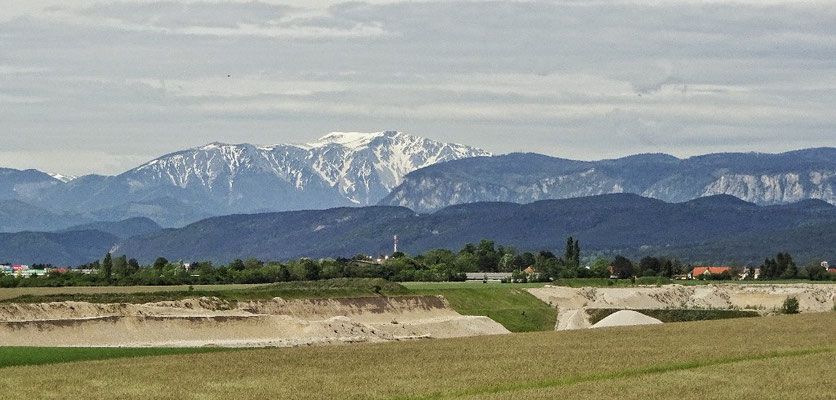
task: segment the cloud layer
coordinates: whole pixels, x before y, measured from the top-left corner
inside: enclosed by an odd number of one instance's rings
[[[33,1],[0,10],[0,111],[4,156],[0,164],[18,168],[31,167],[71,174],[117,173],[160,154],[213,141],[269,143],[309,141],[329,131],[397,129],[438,139],[480,145],[493,152],[534,151],[570,158],[596,159],[642,152],[666,152],[681,156],[718,151],[775,151],[836,144],[836,7],[828,2],[780,2],[529,1],[345,2],[324,0],[300,2],[104,1]]]

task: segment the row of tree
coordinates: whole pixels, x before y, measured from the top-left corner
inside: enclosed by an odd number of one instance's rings
[[[160,258],[150,265],[141,265],[137,260],[108,253],[104,258],[65,272],[54,271],[26,279],[10,275],[0,276],[0,287],[37,286],[214,284],[243,283],[262,283],[339,278],[382,278],[393,281],[451,281],[464,280],[467,272],[511,272],[514,281],[536,280],[543,281],[578,278],[614,278],[657,277],[669,278],[689,273],[693,267],[671,258],[645,257],[636,263],[621,255],[611,260],[602,258],[587,266],[582,266],[580,242],[569,236],[562,258],[549,251],[531,252],[519,252],[511,246],[497,246],[493,241],[483,240],[476,244],[467,244],[457,252],[446,249],[434,249],[413,257],[400,252],[389,257],[374,259],[362,254],[349,258],[312,260],[307,258],[285,262],[265,262],[256,259],[236,260],[224,266],[214,266],[211,262],[183,263]],[[827,274],[818,260],[799,270],[789,254],[779,253],[775,258],[767,259],[760,267],[760,279],[783,279],[802,278],[818,280],[836,278]],[[744,271],[744,267],[733,267],[731,272],[706,277],[710,279],[733,279]],[[748,277],[754,276],[754,268],[750,268]],[[37,266],[47,271],[49,266]]]

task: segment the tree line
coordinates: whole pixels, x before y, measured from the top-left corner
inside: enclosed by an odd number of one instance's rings
[[[101,259],[61,273],[57,270],[27,278],[19,278],[12,275],[0,276],[0,287],[41,286],[148,285],[174,285],[252,283],[265,283],[342,278],[381,278],[393,281],[463,281],[469,272],[510,272],[512,281],[550,281],[579,278],[612,278],[624,279],[646,277],[671,278],[689,273],[694,267],[674,258],[658,257],[644,257],[636,263],[620,255],[612,259],[600,258],[589,265],[582,265],[581,245],[578,240],[568,237],[562,257],[546,250],[535,252],[519,252],[512,246],[496,245],[493,241],[485,239],[476,244],[469,243],[457,252],[446,249],[435,249],[413,256],[400,252],[374,259],[367,255],[359,254],[351,258],[299,259],[286,262],[264,261],[253,258],[234,261],[226,265],[217,266],[210,262],[181,263],[159,258],[149,265],[141,265],[137,260],[108,253]],[[788,279],[803,278],[817,280],[836,278],[821,268],[821,261],[814,261],[800,270],[788,253],[779,253],[776,257],[767,259],[760,267],[760,279]],[[746,267],[732,267],[732,272],[702,277],[701,279],[735,279]],[[49,265],[34,265],[36,269],[48,270]],[[754,267],[750,267],[750,277],[754,275]]]

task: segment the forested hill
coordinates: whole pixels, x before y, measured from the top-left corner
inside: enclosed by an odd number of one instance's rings
[[[788,251],[799,258],[814,257],[836,258],[836,249],[820,243],[836,243],[836,207],[821,201],[811,201],[779,206],[757,206],[730,196],[714,196],[683,203],[670,203],[628,194],[615,194],[572,199],[541,201],[523,205],[511,203],[476,203],[449,207],[432,214],[419,214],[402,207],[370,207],[227,216],[207,219],[179,229],[171,229],[127,239],[116,247],[116,254],[126,254],[147,263],[160,256],[173,260],[227,262],[236,258],[254,257],[266,260],[282,260],[301,257],[327,257],[352,256],[358,253],[378,254],[391,252],[393,235],[399,235],[400,249],[408,253],[420,253],[432,248],[461,248],[464,244],[486,238],[524,250],[560,250],[566,236],[579,238],[587,255],[596,252],[619,252],[627,255],[650,254],[681,256],[685,261],[738,262],[757,262],[778,251]]]

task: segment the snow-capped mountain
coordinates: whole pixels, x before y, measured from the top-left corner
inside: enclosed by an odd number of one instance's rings
[[[399,132],[389,131],[374,133],[331,133],[312,143],[262,146],[250,144],[232,144],[214,143],[166,155],[114,177],[87,176],[69,181],[62,193],[52,197],[50,203],[74,204],[86,211],[115,207],[125,203],[171,198],[191,207],[216,215],[245,212],[280,211],[375,204],[401,182],[404,175],[417,169],[441,162],[490,154],[482,150],[464,145],[443,143]]]
[[[162,186],[170,186],[188,190],[192,189],[212,195],[220,206],[237,211],[250,211],[266,209],[270,211],[344,205],[364,205],[375,204],[399,184],[407,173],[436,163],[464,158],[490,155],[485,151],[464,145],[443,143],[394,131],[373,133],[338,132],[327,135],[312,143],[259,146],[248,144],[235,145],[216,143],[163,156],[119,176],[127,185],[131,194]]]
[[[373,204],[383,198],[395,187],[401,183],[404,176],[415,170],[442,162],[481,156],[491,156],[487,151],[465,145],[436,142],[422,137],[412,136],[400,132],[388,131],[376,133],[338,132],[327,135],[312,143],[298,147],[307,151],[305,160],[313,161],[308,164],[315,172],[354,204],[363,205]],[[289,153],[294,146],[275,146],[272,152]]]

